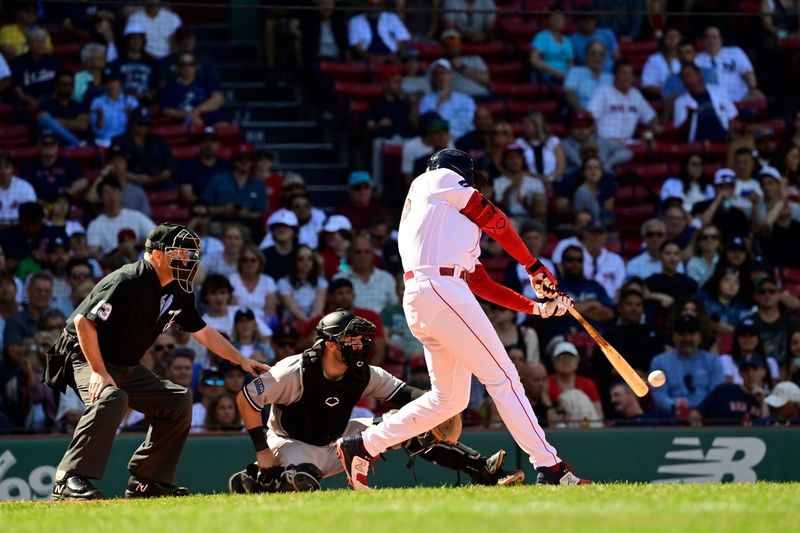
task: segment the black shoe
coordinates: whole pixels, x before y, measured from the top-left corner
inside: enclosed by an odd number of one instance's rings
[[[232,494],[250,494],[258,492],[256,485],[256,481],[258,476],[259,470],[257,464],[253,463],[248,465],[245,469],[231,475],[228,481],[228,492]]]
[[[536,469],[538,473],[537,480],[537,484],[566,485],[576,485],[593,484],[590,480],[578,478],[575,474],[571,472],[571,467],[567,463],[562,461],[550,467],[541,467]]]
[[[191,493],[188,488],[170,484],[139,478],[135,476],[130,476],[125,493],[125,498],[148,498],[170,496],[178,497],[191,495]]]
[[[368,453],[364,447],[361,434],[341,438],[336,441],[336,447],[337,453],[341,461],[350,486],[356,490],[370,489],[368,479],[370,466],[375,459]]]
[[[62,480],[54,483],[51,495],[51,500],[57,501],[68,500],[80,501],[91,500],[105,499],[103,493],[94,486],[87,478],[73,475],[74,476],[67,476]]]

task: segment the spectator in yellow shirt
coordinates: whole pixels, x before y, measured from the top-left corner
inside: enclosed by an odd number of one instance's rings
[[[26,35],[27,31],[36,25],[37,17],[35,2],[19,2],[15,8],[14,13],[15,22],[0,26],[0,50],[9,62],[14,58],[29,51]],[[52,43],[48,33],[46,41],[47,53],[52,52]]]

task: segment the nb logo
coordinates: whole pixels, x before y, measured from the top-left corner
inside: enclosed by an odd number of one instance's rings
[[[135,489],[135,493],[136,492],[146,493],[149,488],[149,484],[143,483],[139,483]]]
[[[672,476],[652,481],[655,483],[694,483],[727,481],[738,482],[757,482],[757,475],[754,469],[766,455],[766,445],[761,439],[753,437],[715,437],[710,449],[705,454],[698,437],[676,437],[671,444],[679,449],[667,451],[664,458],[671,463],[658,467],[658,474],[671,474]]]
[[[53,487],[53,493],[58,494],[64,493],[63,492],[65,487],[65,484],[55,484]]]

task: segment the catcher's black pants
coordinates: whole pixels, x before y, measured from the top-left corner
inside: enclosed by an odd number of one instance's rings
[[[87,362],[80,356],[71,356],[68,364],[72,365],[76,389],[87,406],[76,428],[71,442],[57,470],[70,474],[96,479],[103,477],[116,432],[128,408],[144,413],[150,425],[146,438],[133,455],[127,467],[134,476],[164,483],[172,483],[183,448],[191,426],[192,410],[192,396],[190,390],[161,378],[140,364],[130,367],[106,363],[107,370],[118,387],[106,387],[93,403],[89,403],[88,387],[91,370]]]

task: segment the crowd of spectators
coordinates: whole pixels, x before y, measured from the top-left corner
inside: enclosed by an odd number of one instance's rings
[[[241,142],[212,61],[197,52],[195,35],[181,23],[179,12],[152,0],[134,8],[101,9],[16,1],[0,30],[0,86],[3,102],[0,148],[0,315],[3,353],[0,368],[0,431],[70,432],[82,407],[74,392],[59,396],[41,385],[43,354],[76,305],[106,272],[141,258],[143,238],[160,219],[183,221],[201,236],[203,249],[197,294],[204,320],[224,333],[245,355],[271,364],[312,345],[314,328],[323,314],[341,306],[378,325],[374,363],[421,387],[428,380],[421,344],[411,335],[402,312],[403,273],[395,238],[404,191],[435,150],[455,146],[473,155],[486,182],[481,191],[509,214],[529,249],[554,271],[580,311],[643,374],[662,369],[668,384],[638,400],[572,318],[541,320],[486,304],[486,310],[519,371],[525,392],[544,426],[569,427],[620,425],[794,423],[800,408],[800,253],[800,115],[781,96],[760,85],[755,58],[793,37],[799,23],[765,1],[761,46],[735,47],[731,23],[718,26],[665,16],[665,1],[629,2],[634,12],[595,16],[619,8],[619,2],[587,1],[527,17],[516,14],[514,1],[457,0],[430,3],[366,1],[363,12],[320,0],[299,13],[268,11],[264,35],[266,67],[274,67],[282,53],[296,61],[321,97],[308,103],[336,115],[354,96],[340,93],[333,65],[360,65],[377,91],[335,134],[361,140],[345,184],[347,199],[340,205],[314,205],[303,175],[273,170],[274,155]],[[152,371],[196,391],[193,432],[241,429],[233,397],[247,378],[180,330],[162,333],[142,360]],[[526,274],[490,239],[483,239],[482,260],[494,278],[532,297]],[[495,428],[502,424],[482,385],[475,381],[464,423]],[[142,430],[147,420],[130,411],[120,430]],[[510,28],[526,31],[523,48]],[[378,412],[385,407],[373,403],[360,406]],[[790,73],[796,59],[784,53]]]

